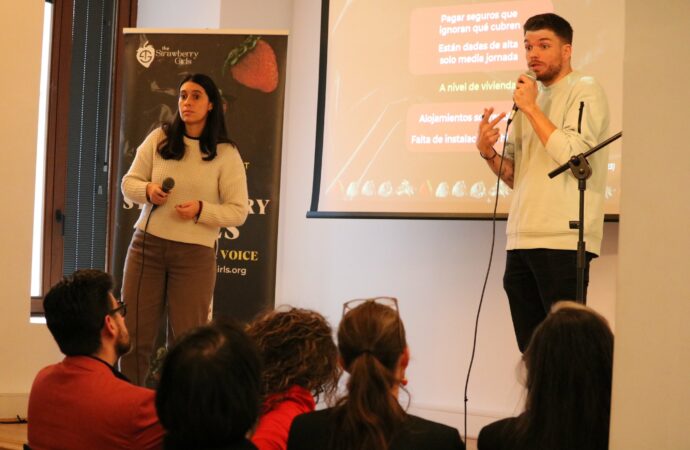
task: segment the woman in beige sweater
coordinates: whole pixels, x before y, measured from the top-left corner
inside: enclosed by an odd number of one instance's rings
[[[220,93],[212,80],[202,73],[185,76],[179,86],[178,113],[172,121],[153,131],[139,147],[132,165],[122,181],[122,191],[125,197],[143,206],[128,252],[124,270],[122,294],[131,311],[128,321],[134,347],[130,354],[121,359],[122,371],[137,384],[145,383],[156,335],[166,314],[168,319],[169,341],[189,329],[208,321],[216,276],[215,244],[221,227],[240,226],[248,215],[248,198],[245,168],[237,148],[227,135]]]

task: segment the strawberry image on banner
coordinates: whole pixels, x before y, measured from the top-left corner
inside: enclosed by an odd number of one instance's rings
[[[226,74],[231,74],[236,81],[250,88],[267,93],[273,92],[277,88],[279,80],[278,66],[275,52],[269,43],[257,36],[252,35],[247,37],[243,43],[229,52],[224,64],[223,71]]]

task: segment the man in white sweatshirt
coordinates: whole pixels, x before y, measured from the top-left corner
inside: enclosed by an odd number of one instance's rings
[[[549,312],[551,304],[559,300],[573,300],[576,296],[576,262],[578,231],[569,228],[569,221],[578,219],[579,202],[578,181],[569,171],[551,180],[547,174],[574,156],[585,152],[607,137],[609,118],[607,99],[601,87],[593,78],[574,71],[571,66],[573,28],[566,20],[554,14],[541,14],[528,19],[524,26],[524,42],[529,69],[536,75],[536,81],[526,74],[518,78],[513,98],[518,109],[502,156],[493,148],[500,136],[498,125],[505,116],[505,112],[493,117],[493,108],[485,108],[476,144],[480,154],[497,176],[502,159],[501,179],[514,190],[507,226],[507,257],[504,282],[519,348],[524,352],[534,330]],[[593,173],[587,184],[585,208],[585,239],[587,253],[585,271],[585,293],[588,280],[589,261],[600,253],[604,216],[603,207],[608,158],[608,151],[604,149],[588,158]]]

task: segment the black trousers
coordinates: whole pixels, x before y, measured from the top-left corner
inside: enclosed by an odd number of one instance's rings
[[[508,297],[514,329],[520,351],[524,352],[535,329],[546,317],[553,303],[562,300],[575,300],[577,289],[577,252],[573,250],[531,249],[522,250],[508,250],[503,284]],[[591,260],[595,255],[587,251],[585,267],[585,300],[589,278],[589,265]]]

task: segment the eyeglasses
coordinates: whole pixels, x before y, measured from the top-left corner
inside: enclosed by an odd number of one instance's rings
[[[396,298],[383,296],[384,297],[376,297],[360,299],[354,299],[347,302],[343,304],[343,316],[349,311],[354,309],[364,304],[369,302],[379,304],[383,306],[386,306],[396,311],[399,319],[399,313],[398,302]]]
[[[343,317],[350,311],[358,307],[368,303],[374,303],[391,308],[395,311],[397,318],[399,341],[401,349],[405,346],[404,332],[399,310],[397,298],[391,297],[387,297],[377,297],[351,300],[343,304]]]
[[[108,312],[108,315],[113,315],[119,312],[123,318],[124,317],[125,317],[127,313],[127,304],[122,300],[116,300],[118,305],[117,307],[113,309]]]

